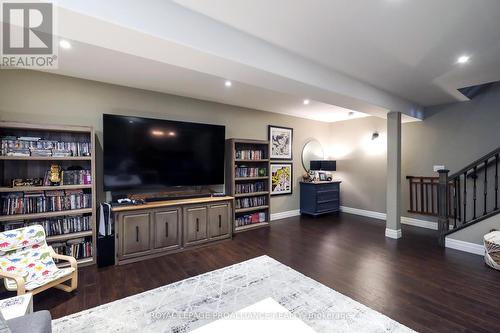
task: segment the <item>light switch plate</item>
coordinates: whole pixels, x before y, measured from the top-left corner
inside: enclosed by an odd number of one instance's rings
[[[439,172],[437,171],[441,170],[445,169],[445,166],[443,165],[434,165],[433,168],[434,172]]]

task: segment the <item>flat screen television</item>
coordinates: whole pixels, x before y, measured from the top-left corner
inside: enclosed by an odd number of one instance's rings
[[[160,190],[164,188],[175,186],[194,186],[224,184],[224,174],[225,126],[125,116],[103,114],[104,187],[105,191],[132,190]]]

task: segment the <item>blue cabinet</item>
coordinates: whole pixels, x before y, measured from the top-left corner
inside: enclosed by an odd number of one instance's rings
[[[300,214],[306,214],[315,216],[328,213],[337,212],[340,210],[340,181],[334,181],[332,182],[316,182],[312,183],[302,182],[300,184]]]

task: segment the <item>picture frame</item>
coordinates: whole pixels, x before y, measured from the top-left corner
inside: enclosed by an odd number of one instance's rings
[[[270,160],[293,160],[293,128],[284,127],[271,125],[268,125],[268,139],[270,143]]]
[[[293,194],[293,163],[270,163],[270,170],[271,180],[270,189],[271,191],[270,196],[285,195],[289,195]]]
[[[319,180],[322,181],[327,181],[327,176],[325,172],[319,172]]]

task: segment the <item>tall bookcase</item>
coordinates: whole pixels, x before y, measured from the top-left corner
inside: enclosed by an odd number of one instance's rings
[[[270,216],[270,176],[269,141],[258,140],[234,139],[235,138],[226,140],[226,194],[235,197],[235,205],[233,223],[233,231],[236,233],[250,230],[256,228],[269,226]]]
[[[94,132],[93,127],[40,124],[13,122],[0,122],[0,138],[38,137],[43,140],[61,142],[90,143],[89,155],[72,153],[71,156],[58,157],[52,156],[7,156],[5,152],[0,152],[0,230],[4,231],[6,224],[37,223],[44,223],[48,226],[62,219],[73,220],[85,217],[89,222],[89,230],[51,235],[46,238],[49,245],[58,245],[62,247],[72,241],[75,243],[83,239],[87,243],[91,241],[91,255],[76,259],[80,266],[95,264],[96,248],[96,212],[95,177],[95,149]],[[5,200],[11,195],[27,196],[32,195],[46,196],[47,192],[57,190],[65,195],[81,191],[86,197],[90,197],[90,204],[85,208],[67,210],[49,211],[30,213],[14,213],[4,214],[4,208]],[[68,185],[51,185],[12,187],[12,179],[44,178],[47,172],[53,164],[59,165],[62,170],[77,169],[90,170],[91,179],[90,184]],[[59,266],[65,266],[62,262]]]

